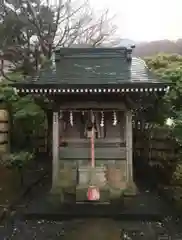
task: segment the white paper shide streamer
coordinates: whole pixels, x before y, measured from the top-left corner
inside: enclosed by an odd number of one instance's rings
[[[74,112],[70,111],[70,125],[73,126],[73,113]]]
[[[113,126],[116,126],[117,124],[117,115],[115,111],[113,113]]]
[[[102,110],[101,115],[101,119],[100,126],[103,127],[104,127],[104,112]]]

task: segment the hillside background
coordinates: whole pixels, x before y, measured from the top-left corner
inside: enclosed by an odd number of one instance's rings
[[[163,40],[148,42],[137,43],[135,48],[134,53],[135,56],[144,57],[151,56],[155,55],[159,53],[163,53],[174,54],[174,53],[181,54],[182,56],[182,39],[178,39],[177,41]]]

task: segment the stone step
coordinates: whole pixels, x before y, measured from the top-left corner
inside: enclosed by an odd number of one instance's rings
[[[137,220],[142,221],[142,220],[153,221],[158,221],[162,220],[167,216],[169,216],[169,213],[161,209],[155,201],[152,206],[150,201],[146,199],[146,207],[140,205],[143,203],[143,197],[137,196],[139,197],[132,197],[129,201],[129,199],[120,202],[117,205],[113,204],[109,204],[94,202],[83,201],[79,201],[79,204],[65,204],[60,204],[60,200],[50,201],[48,196],[44,196],[31,203],[28,206],[24,216],[26,220],[27,219],[38,219],[57,220],[61,220],[66,218],[70,218],[99,217],[115,217],[121,219],[133,221]],[[151,198],[151,196],[148,197]]]

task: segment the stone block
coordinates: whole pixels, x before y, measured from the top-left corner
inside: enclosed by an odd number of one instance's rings
[[[126,178],[126,164],[124,163],[119,166],[113,165],[108,166],[106,175],[107,177],[107,179],[108,185],[112,187],[112,188],[121,189],[125,188]]]
[[[79,176],[78,177],[79,183],[77,184],[82,185],[93,183],[92,184],[97,186],[100,187],[104,187],[107,183],[106,176],[106,168],[104,167],[98,167],[94,168],[90,167],[80,167],[78,171]]]

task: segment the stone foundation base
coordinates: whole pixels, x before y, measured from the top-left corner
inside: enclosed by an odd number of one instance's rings
[[[135,183],[133,181],[129,183],[128,182],[126,189],[123,194],[125,195],[123,196],[134,196],[138,193],[138,189]]]
[[[93,185],[99,188],[100,192],[100,198],[99,202],[109,202],[115,200],[121,199],[124,192],[127,191],[131,195],[136,192],[135,188],[133,184],[128,186],[126,179],[126,163],[127,162],[123,161],[118,165],[109,164],[104,166],[98,166],[94,168],[87,166],[81,166],[77,169],[70,166],[64,166],[64,168],[60,168],[59,173],[58,181],[57,182],[57,186],[52,189],[51,193],[56,195],[60,195],[60,202],[80,202],[87,201],[87,193],[89,186]]]
[[[55,199],[61,203],[73,203],[87,201],[87,192],[89,185],[85,186],[78,186],[74,188],[55,188],[51,189],[50,194],[50,198]],[[138,192],[138,190],[134,182],[133,183],[127,184],[125,189],[115,189],[109,186],[103,188],[99,188],[100,192],[100,198],[99,202],[103,203],[106,202],[112,202],[117,200],[117,201],[122,198],[122,196],[130,197],[135,196]]]

